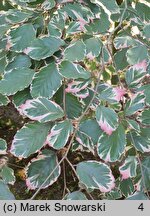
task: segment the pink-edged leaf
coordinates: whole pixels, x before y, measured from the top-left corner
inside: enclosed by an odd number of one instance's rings
[[[115,131],[118,125],[118,117],[116,113],[113,109],[105,107],[100,105],[100,106],[97,107],[96,112],[96,119],[101,128],[106,134],[111,135],[113,131]]]
[[[91,161],[80,162],[77,166],[77,173],[79,177],[80,182],[86,186],[86,188],[97,189],[104,193],[107,192],[111,191],[115,186],[115,179],[110,168],[105,164],[100,162],[94,161],[91,160]]]
[[[61,172],[61,169],[58,165],[58,160],[55,152],[51,151],[52,150],[45,149],[37,156],[38,157],[31,160],[31,161],[26,168],[26,174],[27,178],[26,180],[26,184],[29,189],[34,190],[39,187],[46,188],[54,183],[58,178]],[[52,171],[53,171],[56,166],[57,166],[58,166],[55,170],[52,175],[48,178],[48,177]],[[42,187],[43,182],[44,184]],[[47,178],[47,182],[46,180]]]
[[[36,120],[43,123],[46,122],[55,120],[64,116],[64,113],[61,107],[54,102],[47,99],[43,97],[31,100],[27,100],[26,103],[20,106],[19,109],[22,114],[26,116],[32,120]]]
[[[97,148],[98,154],[100,158],[107,162],[107,161],[111,162],[115,162],[115,161],[119,160],[119,159],[125,150],[126,145],[126,141],[125,130],[122,125],[118,125],[120,126],[110,135],[105,134],[107,133],[103,133],[99,138]]]
[[[31,154],[35,153],[41,149],[44,146],[48,132],[51,126],[51,125],[47,123],[43,124],[36,122],[32,123],[29,123],[25,124],[19,131],[18,130],[13,140],[11,147],[10,152],[17,157],[22,158],[26,158],[30,156]]]
[[[50,146],[54,148],[55,149],[60,149],[64,147],[66,145],[69,138],[69,137],[73,131],[73,127],[71,121],[69,120],[65,120],[60,122],[59,122],[53,126],[51,130],[49,135],[48,135],[46,143]]]
[[[119,168],[120,173],[122,177],[122,179],[126,179],[131,178],[136,176],[137,162],[138,164],[136,157],[134,156],[128,156],[124,162]]]
[[[114,99],[119,102],[121,99],[122,101],[123,96],[126,94],[126,90],[119,87],[115,87],[117,88],[113,88],[113,91],[115,95]]]

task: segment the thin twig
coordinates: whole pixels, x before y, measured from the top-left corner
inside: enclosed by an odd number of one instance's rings
[[[66,95],[65,86],[66,82],[64,78],[63,91],[63,108],[65,115],[66,118]]]
[[[57,169],[67,156],[72,145],[72,143],[78,130],[79,125],[82,119],[86,114],[94,100],[97,93],[98,87],[100,82],[100,78],[102,74],[105,69],[104,57],[103,48],[103,46],[101,50],[101,54],[100,56],[102,64],[101,71],[99,73],[98,82],[97,82],[93,96],[90,102],[87,106],[85,110],[81,115],[78,120],[76,127],[69,143],[67,150],[62,158],[58,163],[51,173],[49,175],[37,190],[31,198],[31,200],[33,200],[45,184],[53,174],[55,171]]]
[[[135,147],[136,155],[139,163],[142,179],[143,185],[144,186],[144,190],[146,193],[150,201],[150,197],[146,186],[145,179],[142,166],[142,163],[137,151]],[[133,137],[131,131],[129,132],[131,137],[131,138],[134,145],[135,146],[135,142]]]
[[[66,190],[68,193],[70,192],[68,188],[67,189],[66,178],[66,173],[65,166],[65,162],[63,160],[63,176],[64,184],[63,195],[63,199],[65,195]]]

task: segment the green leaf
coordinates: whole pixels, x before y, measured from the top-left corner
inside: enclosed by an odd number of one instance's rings
[[[29,88],[27,88],[23,90],[18,92],[13,96],[13,100],[12,101],[16,108],[19,110],[19,107],[27,101],[27,100],[32,99]]]
[[[96,120],[94,119],[88,119],[83,121],[82,121],[79,127],[80,131],[85,133],[86,134],[91,138],[93,143],[96,145],[100,136],[102,133],[102,131],[99,126]]]
[[[143,190],[144,189],[145,191],[145,187],[149,192],[150,188],[150,174],[149,176],[150,172],[150,157],[148,156],[146,157],[144,157],[141,163],[141,168],[139,167],[139,168],[138,172],[140,173],[140,177],[139,180],[136,185],[137,185],[137,189],[139,190]],[[141,174],[141,169],[142,169],[143,174]],[[144,177],[144,184],[143,181],[143,175]]]
[[[124,48],[124,49],[117,51],[114,56],[114,59],[116,67],[117,70],[121,70],[125,69],[128,65],[127,59],[126,55],[128,48]]]
[[[25,12],[15,9],[9,9],[6,14],[6,17],[7,23],[12,24],[16,24],[21,23],[26,21],[30,18],[32,17],[32,12],[29,11]]]
[[[146,152],[150,152],[150,137],[146,136],[142,133],[131,132],[130,134],[131,138],[131,141],[135,148],[139,151],[143,153]]]
[[[29,57],[25,55],[20,54],[16,56],[15,57],[11,62],[9,62],[5,68],[5,71],[9,71],[17,68],[27,68],[31,66],[31,61]]]
[[[91,139],[91,137],[90,137],[86,134],[84,132],[78,131],[76,135],[76,141],[81,145],[86,148],[91,152],[94,154],[94,145]]]
[[[93,19],[92,22],[85,26],[86,32],[88,34],[102,34],[106,33],[109,29],[110,27],[110,23],[109,18],[107,13],[105,13],[105,11],[101,8],[100,18]]]
[[[100,84],[98,87],[98,94],[99,94],[98,96],[100,100],[106,101],[110,103],[115,103],[118,101],[115,99],[116,95],[114,90],[110,85],[106,84]]]
[[[19,28],[13,29],[10,33],[10,44],[12,45],[11,49],[12,51],[21,52],[26,48],[29,47],[33,39],[34,41],[35,37],[35,31],[32,25],[30,24],[24,24],[24,25],[17,27]]]
[[[46,188],[56,182],[60,174],[61,170],[60,166],[58,164],[56,153],[50,150],[45,149],[39,154],[37,158],[31,160],[31,163],[28,164],[26,171],[27,175],[26,184],[29,189],[34,190],[37,188]],[[51,175],[49,179],[48,177],[54,169],[53,175]],[[58,166],[56,169],[54,168],[57,166]],[[43,182],[45,184],[42,186]],[[47,182],[46,180],[47,178]]]
[[[31,94],[33,98],[36,98],[41,96],[44,97],[51,98],[56,92],[60,87],[62,83],[62,78],[58,72],[58,70],[55,63],[53,62],[48,65],[44,67],[42,67],[38,73],[35,73],[35,75],[33,78],[33,80],[31,86]]]
[[[1,94],[0,95],[0,106],[6,106],[10,101],[8,97]]]
[[[5,165],[6,166],[3,166],[0,172],[0,175],[3,180],[6,184],[10,184],[14,185],[16,179],[14,174],[14,170]]]
[[[140,119],[140,121],[143,123],[141,124],[150,125],[150,109],[148,109],[144,110],[141,114]]]
[[[46,59],[46,58],[51,56],[57,51],[61,48],[59,47],[64,45],[64,41],[60,39],[55,37],[50,36],[48,37],[38,38],[32,41],[30,45],[24,51],[24,53],[30,56],[30,58],[35,59],[33,60],[38,60],[38,61],[42,59]]]
[[[143,93],[139,92],[138,93],[133,95],[131,99],[128,101],[127,102],[125,108],[125,114],[126,116],[130,116],[134,114],[140,110],[142,110],[144,108],[145,104],[145,95]]]
[[[30,69],[26,68],[17,68],[12,70],[7,73],[5,73],[3,78],[4,79],[0,80],[0,93],[4,94],[5,95],[12,95],[19,91],[23,90],[24,89],[29,86],[31,82],[34,75],[34,71]]]
[[[138,90],[143,91],[144,91],[144,94],[146,98],[145,99],[146,104],[149,106],[150,104],[150,84],[146,84],[148,85],[144,85]]]
[[[101,51],[102,43],[99,38],[91,37],[93,38],[90,38],[86,40],[85,39],[86,51],[86,57],[90,59],[92,59],[99,56]]]
[[[55,7],[55,3],[56,4],[54,0],[46,0],[42,3],[41,8],[45,10],[50,10]]]
[[[124,179],[126,180],[121,181],[120,186],[121,191],[124,196],[127,197],[132,194],[133,194],[134,190],[134,186],[132,181],[129,177],[128,179]]]
[[[147,21],[149,22],[150,18],[149,10],[149,6],[143,3],[138,2],[138,3],[135,4],[135,8],[137,12],[138,16],[140,16],[144,22]]]
[[[125,131],[122,125],[118,125],[120,126],[109,136],[108,135],[104,133],[99,137],[97,149],[99,157],[104,160],[106,161],[113,162],[117,161],[123,153],[125,151],[126,141]]]
[[[137,162],[137,161],[136,157],[132,156],[128,156],[125,160],[123,164],[119,167],[120,174],[122,175],[122,180],[134,177],[136,176]]]
[[[145,76],[146,72],[144,72],[141,70],[137,70],[131,67],[127,70],[127,71],[125,75],[125,79],[127,84],[129,88],[135,88],[140,85],[141,85],[141,83]]]
[[[118,125],[118,117],[116,113],[113,109],[106,107],[100,105],[100,106],[97,107],[96,112],[96,119],[101,128],[106,134],[111,135],[113,131],[115,131]]]
[[[147,46],[141,45],[137,45],[139,46],[135,46],[132,48],[128,49],[127,53],[126,54],[128,63],[132,65],[137,64],[141,62],[146,59],[147,61],[148,57],[148,51],[146,47]]]
[[[45,143],[48,132],[51,126],[50,124],[43,124],[35,122],[33,123],[29,123],[25,124],[19,131],[18,130],[13,140],[10,152],[17,157],[22,158],[26,158],[30,156],[31,154],[35,153],[41,149]]]
[[[148,197],[143,193],[145,192],[139,191],[137,192],[136,192],[132,195],[130,195],[130,196],[125,199],[127,200],[148,200]]]
[[[147,39],[149,39],[150,37],[150,24],[148,23],[149,24],[145,24],[143,29],[143,33],[142,31],[144,37]]]
[[[10,191],[7,185],[1,180],[0,181],[0,200],[15,200],[15,197],[14,196]]]
[[[86,196],[84,195],[85,194],[79,191],[75,191],[71,193],[68,193],[64,198],[64,200],[87,200]]]
[[[64,50],[64,56],[65,60],[74,61],[82,61],[84,59],[86,50],[85,43],[84,45],[83,41],[79,40],[77,41],[74,42],[74,41],[70,43],[68,47]]]
[[[118,5],[115,0],[106,1],[104,0],[90,0],[91,2],[96,4],[100,6],[101,6],[101,4],[107,8],[107,10],[108,10],[112,13],[116,13],[120,12],[119,6]]]
[[[49,144],[49,146],[54,148],[55,149],[60,149],[62,148],[67,144],[69,137],[73,131],[73,127],[71,121],[69,120],[65,120],[60,122],[59,122],[54,125],[51,130],[50,133],[47,138],[47,144]]]
[[[26,116],[32,120],[36,120],[42,123],[50,121],[54,121],[55,120],[63,117],[64,116],[64,112],[59,105],[58,105],[54,102],[47,99],[43,97],[44,98],[39,98],[35,99],[27,100],[25,104],[22,105],[18,108],[21,110],[22,114],[26,115]]]
[[[54,37],[61,37],[62,33],[60,29],[55,26],[55,25],[50,22],[51,23],[49,23],[47,28],[48,28],[49,35],[53,36]]]
[[[90,78],[91,74],[90,76],[90,72],[86,71],[83,67],[78,64],[75,64],[69,61],[62,61],[60,65],[59,66],[59,71],[62,76],[69,79],[77,79],[81,78],[86,79]]]
[[[7,64],[6,53],[6,51],[2,51],[1,53],[0,51],[0,75],[4,73],[4,70]]]
[[[131,128],[137,131],[138,132],[140,132],[140,127],[138,123],[134,120],[130,119],[126,119],[127,122],[129,126],[129,128]]]
[[[66,113],[68,118],[70,119],[74,119],[78,118],[81,114],[83,110],[82,104],[80,103],[76,97],[70,94],[66,94]]]
[[[1,138],[0,139],[0,155],[7,154],[6,150],[7,152],[7,144],[5,140]]]
[[[131,36],[124,35],[123,36],[119,36],[114,39],[114,45],[116,49],[120,49],[129,47],[133,45],[137,45],[136,44],[135,40],[130,37]]]
[[[114,182],[115,180],[111,170],[106,164],[100,162],[94,161],[84,161],[86,162],[81,162],[78,164],[77,165],[77,173],[79,177],[80,183],[84,184],[87,187],[85,188],[98,189],[102,192],[106,192],[110,191],[114,188],[115,184]]]

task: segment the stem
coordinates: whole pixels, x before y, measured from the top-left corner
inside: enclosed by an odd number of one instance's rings
[[[63,91],[63,108],[65,115],[65,119],[66,117],[66,98],[65,85],[66,83],[64,78]]]
[[[66,179],[66,173],[65,166],[65,162],[63,160],[63,175],[64,179],[63,177],[64,181],[64,185],[63,194],[63,199],[65,195],[65,191],[69,192],[69,189],[67,188]]]

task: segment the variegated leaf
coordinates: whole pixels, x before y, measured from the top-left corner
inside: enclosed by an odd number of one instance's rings
[[[146,109],[141,113],[141,117],[140,115],[139,120],[140,120],[142,124],[147,125],[149,126],[150,124],[150,109]]]
[[[20,91],[24,89],[29,86],[31,82],[34,75],[34,71],[30,69],[26,68],[17,68],[19,69],[14,69],[4,74],[4,76],[2,80],[0,80],[0,93],[6,95],[12,95],[19,91]],[[17,83],[16,81],[17,79]]]
[[[61,170],[60,166],[58,164],[56,153],[50,150],[44,149],[37,157],[37,158],[31,160],[26,169],[26,176],[27,174],[26,184],[29,189],[34,190],[37,188],[41,187],[42,188],[46,188],[54,183],[58,178],[60,174]],[[53,172],[53,173],[48,179],[48,176]],[[58,166],[56,169],[55,168],[57,166]],[[55,169],[54,173],[53,171]],[[47,182],[46,180],[47,178]]]
[[[143,92],[139,92],[135,94],[133,94],[131,99],[127,101],[125,108],[125,114],[126,116],[130,116],[143,109],[145,105],[145,94],[144,96]]]
[[[88,88],[87,90],[87,86],[88,86],[90,82],[88,81],[83,81],[85,82],[81,81],[73,81],[70,83],[68,83],[68,86],[65,90],[66,92],[74,94],[75,96],[81,98],[81,99],[84,98],[88,97],[89,93]]]
[[[64,112],[61,107],[54,102],[47,99],[43,97],[42,97],[40,98],[39,98],[31,100],[27,100],[26,103],[20,106],[19,109],[22,114],[25,115],[32,120],[34,120],[38,121],[42,123],[55,120],[63,117],[64,116]]]
[[[12,184],[13,185],[14,184],[16,179],[14,174],[14,170],[6,165],[5,166],[4,165],[0,171],[0,175],[3,180],[6,184]]]
[[[50,124],[43,124],[36,122],[32,122],[34,123],[29,123],[25,124],[19,131],[18,130],[13,140],[11,147],[10,152],[17,157],[22,158],[26,158],[30,156],[31,154],[35,153],[41,149],[44,146],[48,132],[51,126]]]
[[[10,101],[8,97],[1,94],[0,95],[0,106],[6,106]]]
[[[136,157],[134,156],[128,156],[124,162],[123,165],[122,164],[119,168],[120,173],[122,177],[122,180],[125,179],[131,178],[136,176],[137,162],[138,164]]]
[[[114,39],[114,45],[116,49],[120,49],[129,47],[133,45],[136,45],[136,41],[131,37],[126,35],[124,36],[125,35],[117,37]]]
[[[100,106],[97,107],[96,112],[96,119],[101,128],[107,135],[111,135],[113,131],[115,131],[118,125],[118,117],[116,113],[113,109],[105,107],[100,105]]]
[[[75,191],[71,193],[68,193],[64,198],[64,200],[87,200],[86,196],[84,195],[85,194],[79,191]]]
[[[59,38],[54,37],[50,36],[49,37],[37,38],[36,39],[32,41],[31,45],[24,49],[24,53],[30,56],[30,58],[35,59],[33,60],[37,60],[46,59],[48,57],[52,56],[55,52],[59,50],[60,46],[64,45],[64,41]]]
[[[98,189],[102,192],[107,192],[112,190],[115,186],[115,180],[111,170],[106,164],[100,162],[94,161],[86,161],[84,162],[80,162],[77,166],[77,173],[79,177],[80,182],[85,185],[86,188],[97,189]]]
[[[86,50],[85,43],[84,45],[83,41],[79,40],[71,43],[70,44],[64,51],[64,58],[65,60],[74,61],[81,61],[83,60],[85,56]]]
[[[134,186],[133,182],[132,182],[131,178],[127,178],[129,179],[125,179],[120,182],[120,189],[122,193],[125,197],[129,197],[128,196],[133,194],[135,189]]]
[[[107,161],[111,162],[115,162],[115,161],[119,160],[119,159],[125,150],[126,145],[126,141],[125,130],[122,125],[118,125],[120,126],[110,135],[108,135],[104,133],[99,137],[97,149],[99,157],[107,162]]]
[[[10,191],[7,185],[1,180],[0,181],[0,200],[15,200],[15,197],[14,196]]]
[[[5,140],[1,138],[0,139],[0,155],[7,154],[6,149],[7,151],[7,144]]]
[[[132,65],[137,64],[146,59],[148,59],[148,51],[146,46],[142,45],[137,45],[139,46],[135,46],[129,49],[128,50],[126,54],[128,63]]]
[[[136,87],[141,86],[142,83],[141,83],[145,76],[146,72],[145,72],[141,70],[137,70],[133,67],[132,67],[128,69],[125,75],[126,82],[129,88],[138,88]]]
[[[55,149],[60,149],[62,148],[66,145],[69,138],[69,137],[73,131],[73,127],[71,121],[69,120],[64,120],[64,121],[56,123],[52,128],[49,135],[48,134],[47,140],[47,144]]]
[[[34,29],[32,24],[24,24],[24,25],[17,27],[19,28],[14,29],[11,31],[10,32],[10,37],[8,43],[10,43],[10,46],[11,50],[18,52],[22,52],[25,48],[29,47],[32,41],[33,40],[35,39],[35,35],[36,33]]]
[[[150,152],[150,137],[147,136],[141,132],[142,133],[132,132],[130,134],[131,138],[131,141],[135,148],[139,151],[143,153],[146,152]]]
[[[78,131],[76,135],[76,141],[81,145],[86,148],[91,152],[94,154],[94,145],[92,141],[91,137],[90,137],[86,134],[84,132]]]
[[[55,63],[53,62],[48,65],[44,67],[42,67],[38,73],[36,73],[31,84],[31,94],[33,98],[42,97],[51,98],[56,92],[60,87],[62,83],[62,78],[60,74],[59,75],[58,70]]]
[[[98,38],[92,37],[94,38],[90,38],[86,40],[85,39],[86,51],[86,56],[89,60],[93,60],[94,58],[99,56],[101,51],[102,43],[99,38]]]
[[[69,61],[65,61],[61,62],[61,63],[59,67],[59,71],[62,76],[66,78],[73,79],[71,78],[76,79],[77,79],[81,78],[86,79],[90,78],[90,72],[85,70],[83,67],[78,64],[75,64]]]

